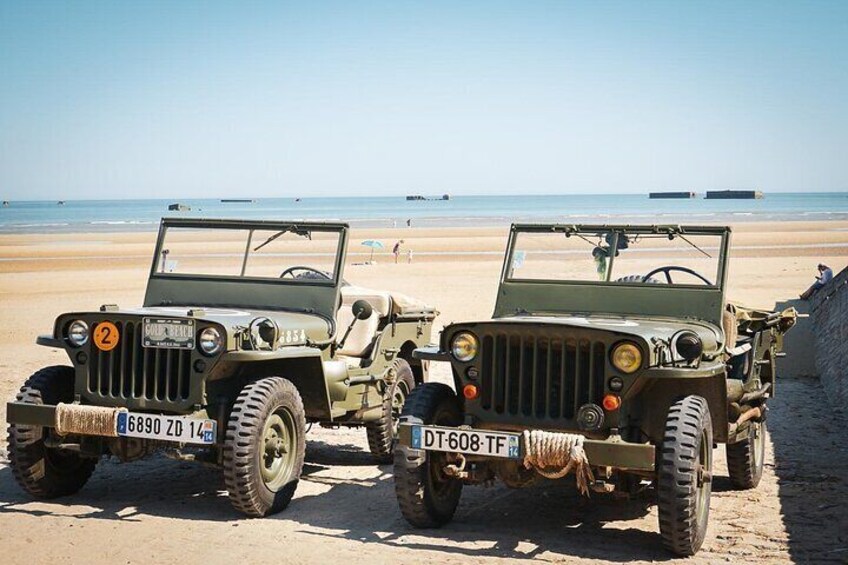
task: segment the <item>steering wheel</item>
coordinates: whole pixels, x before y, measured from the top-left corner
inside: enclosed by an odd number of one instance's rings
[[[644,282],[651,278],[655,274],[660,273],[664,274],[668,284],[674,284],[671,275],[671,271],[677,271],[689,274],[699,279],[707,285],[713,287],[713,283],[697,272],[689,268],[680,266],[668,265],[669,266],[664,266],[654,269],[642,277],[642,281]]]
[[[332,280],[332,277],[320,270],[307,266],[294,266],[287,268],[281,273],[280,278],[285,278],[288,276],[295,280],[302,279]],[[303,271],[302,273],[295,275],[296,271]]]

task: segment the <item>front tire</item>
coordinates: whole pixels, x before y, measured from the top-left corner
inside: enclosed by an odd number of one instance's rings
[[[739,442],[726,445],[727,464],[730,480],[734,487],[741,490],[754,488],[759,484],[763,471],[765,455],[765,446],[767,433],[766,422],[749,422],[749,433],[747,438]]]
[[[225,484],[234,508],[250,517],[261,517],[276,513],[286,508],[294,495],[302,470],[305,452],[305,413],[299,392],[290,381],[279,377],[269,377],[244,386],[236,401],[229,418],[224,446],[223,464]]]
[[[47,447],[45,441],[50,429],[38,426],[11,424],[8,429],[8,447],[11,470],[17,483],[31,496],[42,499],[51,499],[76,493],[85,485],[95,468],[98,459],[83,457],[74,452]],[[39,405],[55,405],[61,402],[73,402],[75,373],[71,366],[52,366],[37,371],[25,382],[16,398],[18,402]]]
[[[441,527],[453,518],[461,496],[462,482],[445,474],[443,468],[450,462],[446,453],[419,450],[397,444],[394,451],[394,476],[396,495],[402,515],[413,527],[424,528]],[[454,426],[461,424],[461,407],[458,399],[451,388],[441,383],[425,383],[413,390],[406,402],[401,418],[402,422]]]
[[[387,464],[393,462],[393,450],[397,434],[397,426],[406,400],[411,392],[415,387],[414,375],[408,362],[402,359],[397,359],[394,368],[395,374],[394,379],[383,400],[382,415],[379,421],[366,423],[367,436],[370,451],[379,464]]]
[[[712,475],[712,454],[713,436],[709,408],[705,399],[695,395],[686,397],[672,405],[668,412],[663,441],[660,450],[657,487],[660,531],[664,545],[675,554],[683,556],[693,556],[700,548],[705,538],[708,522]]]

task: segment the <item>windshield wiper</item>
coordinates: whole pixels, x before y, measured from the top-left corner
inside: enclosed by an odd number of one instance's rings
[[[689,239],[679,231],[675,229],[667,229],[664,236],[662,233],[640,235],[639,239],[650,239],[655,238],[672,240],[676,237],[680,237],[684,241],[692,247],[710,259],[714,258],[710,254]]]
[[[709,258],[712,259],[711,255],[700,247],[692,242],[682,234],[678,232],[676,235],[682,239],[695,249],[697,250]]]
[[[290,226],[292,227],[286,228],[275,234],[267,238],[264,242],[253,249],[254,252],[269,244],[283,235],[287,233],[294,233],[302,237],[306,237],[311,240],[311,231],[305,229],[301,229],[296,226]]]
[[[575,231],[567,230],[563,234],[568,238],[572,236],[576,236],[586,242],[593,247],[598,247],[599,244],[596,244],[586,237],[580,233]]]

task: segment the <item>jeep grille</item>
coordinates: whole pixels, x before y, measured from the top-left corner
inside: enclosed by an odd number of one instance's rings
[[[579,407],[587,402],[598,403],[603,393],[606,355],[606,343],[579,336],[558,336],[549,329],[543,332],[520,332],[516,331],[484,333],[481,337],[482,370],[481,375],[481,406],[483,410],[511,416],[573,420]]]
[[[143,348],[141,344],[141,322],[116,322],[121,338],[117,347],[110,351],[101,351],[95,347],[91,347],[87,376],[87,386],[88,392],[98,396],[116,399],[130,399],[177,402],[186,401],[190,393],[191,361],[191,350],[155,348]]]

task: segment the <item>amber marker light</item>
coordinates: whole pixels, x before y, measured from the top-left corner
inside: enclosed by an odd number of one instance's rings
[[[463,393],[464,397],[468,400],[473,400],[477,398],[479,394],[479,391],[476,385],[472,384],[466,384],[463,388]]]
[[[621,400],[619,396],[612,394],[606,394],[603,399],[602,404],[605,410],[609,412],[615,411],[619,409],[621,405]]]

